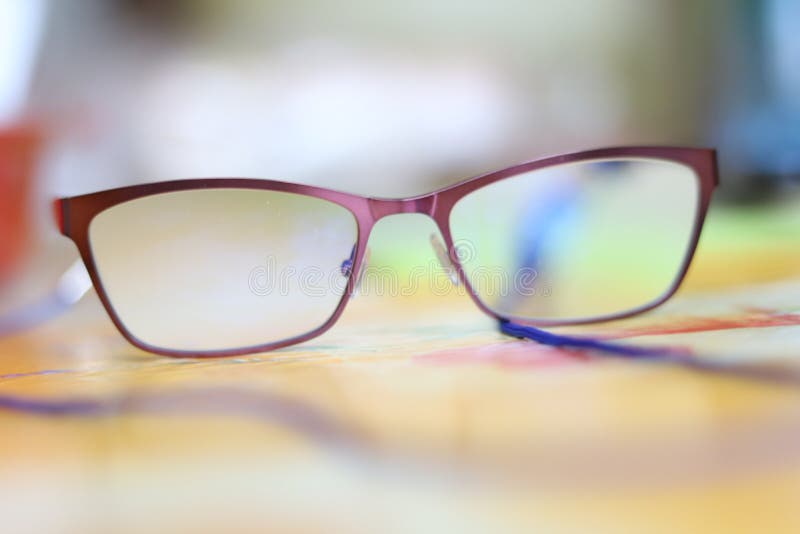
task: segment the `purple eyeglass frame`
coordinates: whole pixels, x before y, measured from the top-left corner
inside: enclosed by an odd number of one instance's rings
[[[624,318],[647,311],[661,304],[675,293],[687,273],[698,242],[713,190],[719,184],[715,150],[698,148],[637,146],[604,148],[542,158],[471,178],[427,194],[401,199],[369,198],[319,187],[261,179],[231,178],[189,179],[136,185],[54,200],[54,216],[62,234],[70,238],[77,246],[100,300],[117,329],[132,344],[146,351],[172,357],[221,357],[268,351],[300,343],[321,335],[338,320],[355,288],[356,280],[374,224],[383,217],[405,213],[426,214],[435,221],[444,239],[450,259],[460,281],[480,310],[501,321],[512,320],[516,323],[533,326],[549,326],[591,323]],[[134,199],[168,192],[225,188],[279,191],[304,195],[326,200],[348,209],[357,221],[357,243],[345,290],[334,312],[322,325],[304,334],[275,342],[223,350],[205,351],[172,350],[154,346],[137,339],[125,326],[114,309],[100,280],[89,242],[89,225],[95,216],[106,209]],[[692,169],[699,180],[698,207],[688,248],[678,273],[671,285],[658,299],[636,308],[613,314],[575,320],[526,320],[497,314],[485,305],[471,286],[458,259],[449,225],[451,210],[458,201],[469,193],[497,181],[534,170],[569,163],[619,157],[656,159],[679,163]]]

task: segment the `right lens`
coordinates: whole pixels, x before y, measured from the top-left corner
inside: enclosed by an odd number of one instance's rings
[[[102,286],[119,321],[138,340],[153,347],[167,350],[205,352],[239,349],[286,340],[318,328],[331,317],[345,292],[358,231],[356,221],[350,210],[329,201],[293,193],[247,189],[197,189],[156,194],[116,205],[98,214],[88,227],[91,251]]]
[[[633,310],[655,302],[669,290],[679,275],[692,241],[699,207],[699,181],[692,168],[667,160],[632,158],[610,158],[572,163],[535,170],[492,183],[469,194],[455,204],[450,217],[450,228],[466,278],[484,305],[499,315],[532,320],[569,321],[597,319]]]

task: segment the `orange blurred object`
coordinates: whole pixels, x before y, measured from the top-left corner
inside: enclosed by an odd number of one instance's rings
[[[0,130],[0,284],[4,283],[18,266],[28,241],[30,196],[35,165],[39,151],[41,138],[34,127],[24,125]]]

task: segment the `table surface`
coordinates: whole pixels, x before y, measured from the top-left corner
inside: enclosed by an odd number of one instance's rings
[[[0,518],[15,531],[91,532],[157,530],[230,531],[509,531],[534,529],[549,532],[797,531],[800,520],[800,366],[796,357],[800,344],[800,277],[796,254],[766,228],[743,237],[721,213],[682,293],[660,309],[633,319],[563,331],[617,338],[618,342],[686,348],[693,356],[689,361],[640,361],[548,347],[504,337],[464,296],[361,297],[353,301],[338,324],[324,336],[300,346],[247,357],[207,360],[179,360],[149,355],[130,346],[116,333],[93,294],[56,321],[0,342]],[[744,269],[743,257],[759,265]]]

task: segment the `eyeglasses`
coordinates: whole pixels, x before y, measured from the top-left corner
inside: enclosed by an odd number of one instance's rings
[[[178,357],[215,357],[265,351],[306,341],[327,331],[341,314],[359,279],[372,226],[383,217],[405,213],[427,214],[435,221],[443,239],[441,259],[481,310],[500,320],[535,326],[578,324],[621,318],[649,310],[670,298],[684,278],[696,247],[713,188],[718,182],[714,150],[658,147],[605,148],[537,160],[473,178],[429,194],[403,199],[367,198],[322,188],[260,179],[192,179],[138,185],[56,200],[54,209],[61,232],[75,242],[102,303],[119,331],[133,344],[149,352]]]

